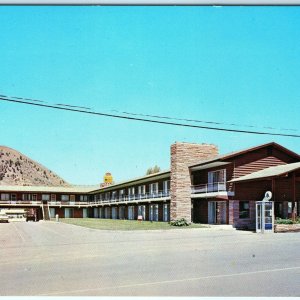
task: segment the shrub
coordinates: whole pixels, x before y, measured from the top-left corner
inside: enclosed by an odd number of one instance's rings
[[[189,226],[189,224],[185,218],[181,218],[181,219],[171,221],[170,224],[170,225],[175,226]]]
[[[277,218],[276,220],[276,224],[286,224],[286,225],[290,224],[294,224],[293,220],[289,219],[285,219]]]

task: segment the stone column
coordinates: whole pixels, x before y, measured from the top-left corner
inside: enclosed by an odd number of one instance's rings
[[[191,222],[191,178],[188,166],[192,164],[196,164],[202,160],[212,159],[218,155],[218,149],[216,145],[210,144],[201,144],[181,143],[177,142],[171,145],[171,193],[170,216],[172,221],[177,219],[184,218],[189,222]]]

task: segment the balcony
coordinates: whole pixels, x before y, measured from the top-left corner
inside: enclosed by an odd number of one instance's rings
[[[192,185],[191,188],[191,197],[194,198],[206,198],[223,197],[234,196],[234,192],[230,191],[227,191],[226,182],[213,182],[215,183],[211,183],[196,185]]]
[[[93,201],[95,202],[90,202],[90,204],[97,203],[97,204],[116,203],[123,202],[140,201],[146,201],[158,199],[166,198],[170,196],[170,194],[169,190],[166,191],[161,191],[150,193],[140,194],[124,195],[117,197],[112,197],[101,200],[102,199]]]
[[[192,194],[201,193],[202,193],[221,192],[226,191],[226,182],[214,182],[216,183],[211,183],[196,185],[191,186],[192,192]]]

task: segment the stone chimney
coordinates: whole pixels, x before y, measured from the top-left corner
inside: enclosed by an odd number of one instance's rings
[[[171,190],[170,217],[172,221],[177,219],[184,218],[189,222],[191,222],[191,178],[188,166],[192,164],[196,164],[202,160],[212,159],[218,155],[218,146],[211,144],[203,144],[187,143],[177,142],[171,145]]]

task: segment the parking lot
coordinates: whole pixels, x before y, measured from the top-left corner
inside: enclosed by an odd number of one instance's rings
[[[40,221],[36,223],[17,222],[6,224],[0,224],[0,268],[1,296],[15,295],[86,296],[92,295],[107,296],[240,296],[300,296],[300,233],[272,234],[261,235],[249,232],[205,229],[182,229],[150,231],[107,231],[90,229],[62,223]]]

